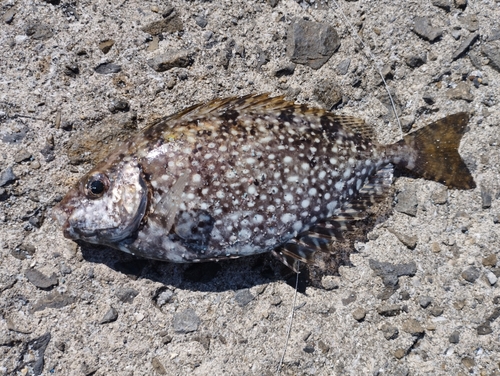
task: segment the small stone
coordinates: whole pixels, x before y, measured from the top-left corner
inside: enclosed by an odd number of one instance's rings
[[[424,296],[419,299],[419,305],[423,308],[425,309],[426,308],[432,303],[432,298],[428,296]]]
[[[329,352],[330,350],[330,346],[325,343],[321,340],[319,340],[317,344],[322,353],[325,354]]]
[[[414,26],[413,30],[417,35],[426,40],[433,42],[442,36],[442,29],[432,26],[430,20],[426,17],[416,17]]]
[[[164,12],[164,18],[160,20],[152,22],[142,28],[142,32],[143,31],[154,36],[159,35],[163,33],[172,33],[180,31],[184,29],[182,21],[177,14],[173,11],[173,7],[171,11],[166,17]]]
[[[410,236],[405,234],[400,233],[392,229],[388,230],[397,237],[400,242],[410,249],[414,249],[416,247],[418,239],[415,235]]]
[[[61,262],[59,270],[60,270],[61,274],[66,275],[68,275],[72,273],[72,269],[64,262]]]
[[[122,66],[111,63],[103,63],[94,68],[94,71],[99,74],[112,74],[117,73],[121,71],[121,67]]]
[[[341,299],[343,305],[346,306],[356,301],[357,297],[356,293],[354,292],[350,292],[345,298]]]
[[[171,69],[175,67],[186,67],[190,66],[193,62],[192,55],[193,54],[191,50],[177,50],[169,53],[165,53],[148,60],[147,63],[151,68],[158,72],[163,72]]]
[[[448,188],[444,186],[441,186],[435,190],[431,193],[431,198],[434,203],[437,204],[441,205],[446,203],[448,198]]]
[[[466,28],[471,32],[476,32],[479,28],[479,21],[476,15],[474,14],[468,14],[466,15],[462,15],[458,17],[458,21]]]
[[[404,133],[408,133],[412,128],[412,127],[415,122],[415,118],[413,115],[409,115],[407,116],[401,117],[400,119],[402,130]]]
[[[156,292],[153,298],[153,300],[158,307],[162,307],[163,306],[172,300],[174,293],[169,289],[163,286],[156,291]]]
[[[5,23],[9,24],[12,23],[13,20],[16,13],[16,11],[14,8],[10,8],[3,14],[2,19]]]
[[[431,245],[431,249],[433,253],[437,253],[441,252],[441,250],[440,246],[438,242],[433,242]]]
[[[332,276],[323,276],[321,282],[322,285],[325,290],[329,290],[338,289],[340,284],[339,283],[338,277]]]
[[[15,155],[14,159],[16,163],[20,163],[23,162],[28,161],[30,160],[32,156],[31,153],[30,153],[25,150],[21,150]]]
[[[401,348],[397,348],[399,349],[395,350],[394,355],[397,359],[400,359],[404,357],[406,353],[407,352],[403,349]]]
[[[435,6],[440,8],[448,12],[451,10],[451,0],[432,0],[432,4]]]
[[[497,41],[493,42],[489,42],[484,44],[482,48],[482,51],[485,56],[489,59],[489,64],[493,68],[499,72],[500,72],[500,43]]]
[[[498,278],[493,272],[489,271],[485,273],[485,275],[487,279],[491,286],[495,285],[498,280]]]
[[[352,312],[352,314],[353,318],[357,321],[362,321],[364,320],[366,316],[366,312],[363,308],[359,307]]]
[[[338,75],[345,75],[349,72],[348,71],[351,61],[352,60],[348,58],[346,59],[345,59],[339,63],[336,69]]]
[[[340,46],[340,39],[335,29],[330,24],[303,20],[299,19],[291,23],[288,31],[287,40],[287,54],[293,63],[306,65],[314,69],[318,69],[326,63],[332,55]]]
[[[314,345],[310,344],[307,344],[303,349],[303,351],[310,354],[314,352],[315,350]]]
[[[398,331],[397,327],[385,324],[381,327],[381,330],[383,333],[386,340],[393,340],[397,338],[399,334],[399,329]]]
[[[109,40],[105,40],[99,43],[99,49],[105,54],[107,54],[111,49],[115,43],[115,41],[111,39],[107,39]]]
[[[466,368],[470,370],[475,366],[475,362],[473,358],[469,357],[465,357],[463,358],[462,358],[461,362]]]
[[[384,305],[377,308],[377,312],[382,316],[390,317],[398,315],[401,313],[401,307],[398,305]]]
[[[50,277],[47,276],[41,272],[35,269],[28,269],[25,271],[25,275],[29,282],[39,288],[43,289],[47,289],[54,286],[58,285],[58,279],[54,272]]]
[[[279,77],[293,75],[296,65],[293,63],[288,63],[290,64],[286,64],[280,67],[275,70],[274,75],[275,77]]]
[[[124,303],[132,303],[135,298],[139,293],[137,290],[130,288],[120,288],[116,291],[116,295],[119,300]]]
[[[200,15],[196,15],[195,17],[194,15],[194,19],[196,23],[199,27],[203,29],[207,26],[208,22],[205,17]]]
[[[431,316],[432,314],[434,317],[438,317],[442,315],[444,311],[443,307],[435,306],[430,309]]]
[[[14,174],[12,167],[8,167],[0,173],[0,187],[6,186],[8,184],[12,183],[19,178]]]
[[[29,25],[27,29],[26,30],[26,34],[34,39],[41,40],[45,40],[50,39],[53,35],[53,33],[51,29],[48,25],[40,23],[36,23],[36,24]]]
[[[449,337],[448,339],[450,343],[455,344],[459,343],[459,339],[460,333],[458,331],[454,331]]]
[[[340,86],[339,86],[332,82],[326,81],[321,81],[315,86],[314,93],[320,103],[327,110],[331,110],[335,106],[342,102],[342,92]]]
[[[426,63],[427,62],[427,58],[426,54],[421,54],[423,55],[410,55],[407,57],[406,57],[405,61],[407,65],[413,68],[416,68]]]
[[[461,34],[460,29],[455,29],[451,31],[451,33],[452,37],[456,40],[459,40],[461,36]]]
[[[466,38],[464,39],[456,51],[452,54],[452,59],[455,60],[462,56],[476,41],[479,37],[479,34],[480,33],[476,32],[471,34]]]
[[[416,216],[417,212],[418,203],[417,199],[416,190],[414,186],[410,185],[405,187],[405,190],[399,193],[397,197],[397,203],[395,207],[395,210],[402,213],[412,216]]]
[[[275,295],[271,298],[270,303],[272,305],[277,306],[281,304],[282,302],[282,300],[280,296],[276,295]]]
[[[113,99],[109,105],[108,107],[109,111],[113,113],[120,112],[125,112],[129,111],[130,107],[128,102],[124,100],[117,99]]]
[[[66,343],[61,341],[56,341],[54,344],[57,349],[62,352],[64,352],[66,349]]]
[[[161,362],[158,357],[154,357],[151,362],[152,366],[156,373],[162,375],[166,375],[167,373],[167,372],[164,366]]]
[[[38,300],[33,306],[32,311],[34,312],[41,311],[47,308],[59,309],[72,304],[76,302],[76,298],[68,294],[69,293],[61,294],[55,290]]]
[[[416,320],[414,319],[408,319],[403,322],[402,329],[406,332],[412,335],[417,336],[423,334],[425,331],[421,324]]]
[[[480,271],[478,268],[474,267],[469,267],[461,273],[462,278],[471,283],[475,282],[480,275]]]
[[[468,102],[472,102],[474,99],[474,97],[470,90],[470,86],[465,82],[461,82],[456,85],[456,87],[452,89],[448,89],[447,93],[446,93],[449,98],[455,100],[460,100],[460,99],[464,100]]]
[[[431,105],[432,105],[436,103],[436,100],[434,96],[430,93],[427,92],[422,95],[422,98],[426,104]]]
[[[147,49],[148,52],[156,51],[159,47],[159,43],[160,39],[159,36],[153,36],[151,41],[149,43]]]
[[[466,8],[467,4],[467,0],[454,0],[455,6],[457,8],[462,9],[462,10]]]
[[[491,191],[487,188],[483,186],[481,186],[481,193],[482,205],[482,209],[487,209],[491,207],[492,199],[492,195]]]
[[[249,304],[254,298],[253,294],[248,290],[250,289],[242,289],[244,290],[240,290],[236,293],[234,298],[237,304],[241,307],[243,307]]]
[[[111,306],[103,317],[99,322],[100,324],[104,324],[116,321],[118,317],[118,313],[115,308],[114,308]]]
[[[175,332],[184,334],[187,333],[197,331],[199,326],[201,322],[200,318],[198,317],[193,309],[189,308],[181,312],[176,313],[173,318],[173,328]]]

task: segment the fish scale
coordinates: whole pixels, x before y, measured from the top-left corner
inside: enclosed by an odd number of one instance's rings
[[[382,146],[374,141],[373,130],[361,120],[298,104],[264,94],[216,100],[189,108],[148,127],[120,146],[92,170],[66,195],[56,212],[67,237],[105,245],[148,258],[178,262],[194,262],[232,258],[272,251],[285,264],[296,270],[299,261],[314,263],[314,253],[329,251],[329,244],[346,232],[364,215],[364,209],[384,195],[392,180],[393,166],[460,189],[473,188],[475,184],[457,149],[469,117],[464,113],[452,115],[408,136],[393,145]]]

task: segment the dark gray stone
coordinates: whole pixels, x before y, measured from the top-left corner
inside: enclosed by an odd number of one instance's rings
[[[397,327],[390,325],[384,324],[381,328],[382,333],[383,331],[384,337],[388,340],[393,340],[397,338],[399,334],[399,331]]]
[[[99,323],[102,324],[104,324],[116,321],[118,317],[118,313],[115,308],[114,308],[111,306],[103,317],[100,321]]]
[[[417,212],[418,202],[415,187],[411,185],[406,186],[404,191],[400,192],[397,196],[397,203],[395,207],[395,210],[402,213],[412,216],[416,216]]]
[[[99,74],[112,74],[117,73],[121,71],[121,67],[122,66],[111,63],[103,63],[94,68],[94,71]]]
[[[113,99],[109,105],[108,108],[112,113],[121,112],[125,112],[129,111],[130,107],[129,103],[127,101],[118,99]]]
[[[152,22],[142,28],[142,32],[143,31],[154,36],[164,33],[172,33],[184,30],[183,29],[183,25],[182,21],[177,14],[174,12],[172,7],[172,11],[166,16],[162,19],[157,21]]]
[[[436,100],[434,96],[432,94],[428,93],[424,93],[422,96],[422,98],[426,104],[431,105],[435,104]]]
[[[456,331],[454,331],[449,337],[448,339],[450,343],[455,344],[459,343],[460,332]]]
[[[370,268],[374,271],[376,275],[384,278],[388,276],[394,276],[398,277],[403,276],[414,276],[417,270],[415,262],[411,262],[406,264],[394,264],[386,262],[380,262],[369,258],[369,264]]]
[[[248,289],[244,289],[242,290],[241,290],[236,293],[234,298],[237,304],[241,307],[243,307],[250,303],[254,298],[254,297]]]
[[[469,267],[461,273],[462,278],[463,278],[467,281],[472,283],[479,278],[480,274],[480,270],[478,268],[474,267]]]
[[[158,72],[163,72],[171,69],[175,67],[186,67],[190,66],[193,62],[192,54],[194,53],[190,50],[177,50],[162,54],[148,60],[147,63],[151,68]]]
[[[351,291],[346,297],[341,299],[343,305],[346,306],[356,301],[357,297],[356,293]]]
[[[457,8],[464,10],[466,8],[467,4],[467,0],[454,0],[455,6]]]
[[[423,308],[425,309],[426,308],[432,303],[432,298],[428,296],[424,296],[419,299],[419,305]]]
[[[23,140],[25,137],[27,133],[27,129],[25,128],[15,133],[7,134],[6,133],[3,137],[2,135],[2,141],[6,143],[18,143],[18,142]]]
[[[345,75],[349,72],[348,71],[351,61],[352,60],[348,58],[346,59],[345,59],[341,62],[338,65],[336,69],[337,70],[337,74],[341,75]]]
[[[201,28],[203,29],[207,26],[208,22],[205,17],[200,15],[193,16],[194,19],[196,24]]]
[[[480,33],[476,32],[471,34],[466,38],[464,39],[456,51],[453,53],[452,58],[454,60],[458,59],[460,57],[476,42],[479,37],[479,34]]]
[[[47,289],[54,286],[58,285],[58,279],[54,272],[51,276],[47,276],[39,271],[35,269],[28,269],[25,271],[25,275],[29,282],[35,286],[42,289]]]
[[[486,321],[486,322],[482,324],[477,327],[477,334],[480,335],[487,335],[492,333],[493,331],[493,330],[489,321]]]
[[[115,42],[113,39],[108,39],[99,43],[99,49],[105,54],[107,54],[111,49],[114,46]]]
[[[489,42],[493,41],[500,40],[500,29],[496,28],[495,28],[491,30],[491,34],[488,36],[487,41]]]
[[[9,24],[12,23],[13,20],[16,13],[16,11],[14,8],[10,8],[3,14],[2,19],[5,23]]]
[[[409,115],[400,118],[401,126],[404,133],[408,133],[412,128],[412,127],[415,122],[415,118],[413,115]]]
[[[336,31],[331,25],[324,23],[319,23],[300,19],[293,21],[289,28],[287,38],[287,53],[292,62],[309,66],[314,69],[318,69],[326,63],[332,55],[340,46],[340,39]]]
[[[8,167],[0,173],[0,187],[2,187],[10,183],[13,183],[16,179],[17,181],[17,177],[14,173],[12,167]]]
[[[173,328],[175,332],[184,334],[187,333],[197,331],[201,322],[200,318],[196,314],[194,310],[189,308],[181,312],[176,313],[173,318]]]
[[[304,352],[309,353],[309,354],[314,352],[315,350],[314,345],[312,344],[307,344],[303,349]]]
[[[343,97],[341,88],[336,83],[324,80],[318,83],[314,89],[314,93],[318,100],[323,106],[327,110],[331,110],[335,106],[342,102],[342,97]]]
[[[289,76],[294,74],[295,69],[296,65],[294,63],[290,63],[279,67],[279,68],[276,69],[274,73],[275,77]]]
[[[413,68],[416,68],[426,63],[427,61],[427,56],[425,53],[420,55],[414,54],[410,55],[406,57],[405,61],[407,65]]]
[[[116,295],[121,302],[126,303],[132,303],[135,298],[139,293],[137,290],[130,288],[121,288],[117,290]]]
[[[32,311],[35,312],[44,310],[46,308],[50,308],[59,309],[76,302],[76,297],[69,295],[68,293],[62,294],[54,290],[52,292],[38,300],[33,306]]]
[[[398,305],[394,305],[388,304],[390,305],[384,305],[377,308],[377,312],[382,316],[390,317],[398,315],[401,313],[401,307]]]
[[[50,39],[53,35],[53,33],[49,26],[45,24],[40,23],[36,23],[36,24],[29,25],[27,29],[26,30],[26,34],[34,39],[41,40],[45,40]]]
[[[451,6],[452,4],[451,0],[432,0],[432,4],[435,6],[440,8],[448,12],[451,10]]]
[[[426,17],[416,17],[414,26],[413,31],[420,37],[431,42],[433,42],[442,36],[442,29],[432,26],[430,20]]]
[[[489,59],[489,65],[496,70],[500,72],[500,43],[497,41],[493,42],[490,42],[483,45],[482,50],[483,54]]]

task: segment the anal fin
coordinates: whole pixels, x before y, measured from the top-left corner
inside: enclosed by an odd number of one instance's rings
[[[274,251],[273,252],[274,256],[297,273],[299,262],[307,264],[316,264],[316,259],[315,255],[317,252],[330,253],[334,251],[333,242],[342,240],[350,233],[356,231],[357,227],[357,222],[363,220],[369,215],[368,208],[374,204],[380,202],[386,195],[390,189],[392,182],[394,169],[392,165],[387,165],[368,178],[356,197],[337,211],[330,217],[313,225],[308,231],[304,231]]]

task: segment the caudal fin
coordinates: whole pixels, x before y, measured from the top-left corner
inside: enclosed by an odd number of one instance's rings
[[[466,130],[469,119],[469,114],[461,112],[446,117],[437,121],[406,136],[394,146],[401,151],[410,149],[409,153],[413,155],[410,159],[403,157],[401,163],[397,163],[398,166],[408,169],[413,173],[426,179],[436,181],[444,184],[450,188],[461,189],[471,189],[477,187],[470,172],[458,152],[461,139]]]

